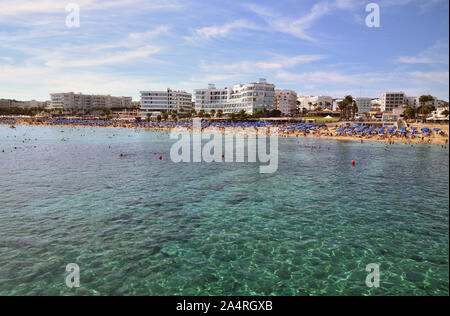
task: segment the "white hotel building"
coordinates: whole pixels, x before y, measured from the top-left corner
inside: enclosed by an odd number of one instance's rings
[[[195,107],[197,111],[203,110],[207,113],[220,110],[225,114],[238,113],[244,110],[247,114],[252,114],[259,110],[265,109],[269,110],[273,110],[275,105],[275,85],[267,83],[264,78],[259,80],[260,81],[247,84],[240,84],[236,85],[232,88],[216,89],[215,85],[209,84],[207,89],[198,89],[194,90],[195,94]]]
[[[284,115],[293,115],[297,113],[297,94],[295,91],[289,90],[276,90],[275,93],[275,108],[280,111]]]
[[[387,92],[382,94],[381,101],[381,111],[384,112],[391,112],[396,108],[400,107],[400,106],[405,104],[406,96],[405,97],[405,92]]]
[[[106,108],[110,109],[115,108],[132,108],[132,97],[114,97],[110,95],[88,95],[80,93],[68,92],[70,93],[56,93],[50,94],[51,98],[51,108],[60,108],[69,109],[76,108]]]
[[[141,91],[141,116],[146,117],[148,113],[154,116],[158,115],[163,112],[176,111],[180,113],[184,113],[190,111],[192,108],[192,94],[188,93],[184,91],[177,91],[168,89],[165,91]]]

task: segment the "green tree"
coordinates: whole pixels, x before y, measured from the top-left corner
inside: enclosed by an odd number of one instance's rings
[[[167,120],[169,116],[168,112],[163,112],[162,114],[162,118],[165,122]]]
[[[414,108],[410,106],[408,106],[403,113],[403,117],[406,119],[414,119],[416,115],[416,112]]]
[[[356,102],[353,102],[352,107],[351,105],[352,116],[354,119],[357,112],[358,114],[358,110],[359,110],[357,106]]]
[[[203,109],[198,112],[198,117],[203,118],[205,116],[205,112]]]
[[[445,110],[440,114],[446,117],[450,116],[449,115],[449,111],[447,110]]]
[[[248,118],[248,117],[245,110],[241,110],[238,115],[239,119],[243,119],[244,120]]]
[[[219,109],[216,114],[217,119],[218,118],[222,118],[223,116],[223,111],[220,109]]]
[[[434,101],[434,98],[430,95],[423,95],[419,97],[419,101],[421,105],[418,110],[418,115],[420,112],[423,122],[427,121],[426,120],[426,109],[425,107],[426,103],[433,101]]]
[[[273,117],[280,117],[282,113],[281,112],[281,111],[276,109],[272,111],[271,112],[270,116]]]
[[[338,107],[340,111],[340,115],[341,119],[345,118],[345,113],[347,106],[346,102],[343,100],[338,102]]]

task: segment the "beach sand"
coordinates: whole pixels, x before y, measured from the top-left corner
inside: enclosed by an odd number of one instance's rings
[[[206,127],[202,128],[202,132],[215,133],[234,133],[252,135],[256,134],[263,135],[270,135],[278,133],[279,137],[306,137],[330,139],[363,142],[370,142],[372,141],[388,143],[404,143],[405,145],[422,144],[428,144],[447,145],[449,142],[449,125],[444,125],[422,124],[412,124],[409,128],[415,127],[419,130],[425,126],[432,130],[430,137],[424,137],[420,134],[414,139],[410,139],[398,136],[393,137],[384,133],[384,138],[377,135],[373,135],[369,137],[363,136],[340,136],[333,134],[340,126],[334,125],[314,133],[292,132],[287,133],[278,130],[275,126],[266,128],[232,127],[223,128],[215,127]],[[112,124],[100,125],[66,124],[59,124],[21,121],[14,123],[14,125],[39,126],[55,126],[74,127],[121,128],[170,131],[170,130],[185,131],[190,131],[193,129],[179,126],[172,127],[138,126],[128,123],[120,122]],[[442,136],[433,130],[435,127],[439,127],[447,136]],[[0,121],[1,125],[10,125],[10,123],[4,123]]]

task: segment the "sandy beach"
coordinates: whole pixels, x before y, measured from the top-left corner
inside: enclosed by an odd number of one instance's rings
[[[342,134],[336,132],[344,126],[350,126],[343,124],[339,125],[333,124],[328,125],[324,124],[318,125],[302,131],[293,128],[291,124],[282,123],[284,124],[271,123],[262,127],[248,126],[244,125],[218,126],[213,123],[204,122],[202,126],[202,132],[217,133],[225,133],[255,134],[265,135],[277,134],[281,137],[304,137],[321,138],[362,142],[371,141],[384,142],[388,144],[398,143],[402,143],[406,145],[421,144],[435,144],[445,146],[449,144],[449,126],[441,124],[426,124],[418,123],[409,125],[408,130],[414,129],[419,131],[425,127],[429,128],[430,132],[425,134],[418,133],[415,137],[406,133],[400,134],[398,132],[390,133],[366,134],[362,133],[354,135]],[[0,125],[18,126],[22,125],[29,126],[54,126],[75,127],[116,128],[163,130],[170,131],[174,129],[180,131],[192,131],[192,124],[188,122],[143,122],[139,123],[121,122],[101,122],[77,123],[61,121],[48,122],[0,120]]]

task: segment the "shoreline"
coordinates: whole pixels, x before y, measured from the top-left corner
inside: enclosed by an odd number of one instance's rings
[[[301,137],[316,138],[339,140],[351,141],[363,143],[366,142],[380,142],[388,144],[402,143],[406,145],[423,144],[432,144],[436,145],[447,146],[449,142],[449,136],[446,137],[434,135],[426,138],[419,137],[412,139],[394,136],[386,137],[381,137],[378,135],[370,137],[360,136],[344,136],[334,135],[333,132],[340,126],[334,126],[329,129],[316,131],[314,134],[302,132],[283,132],[277,131],[278,137],[292,137],[297,138]],[[54,123],[50,124],[42,123],[17,122],[13,123],[3,122],[0,121],[0,125],[9,126],[38,126],[80,128],[112,128],[123,129],[146,130],[171,131],[171,130],[184,131],[192,131],[192,127],[187,127],[177,126],[173,127],[149,126],[134,126],[130,123],[120,123],[100,125],[96,124],[91,125],[77,124],[60,124]],[[234,134],[257,135],[273,135],[272,129],[279,129],[281,126],[270,126],[264,129],[263,133],[256,128],[242,127],[227,127],[226,130],[222,127],[209,127],[202,127],[202,132],[211,133],[221,133],[230,132]]]

